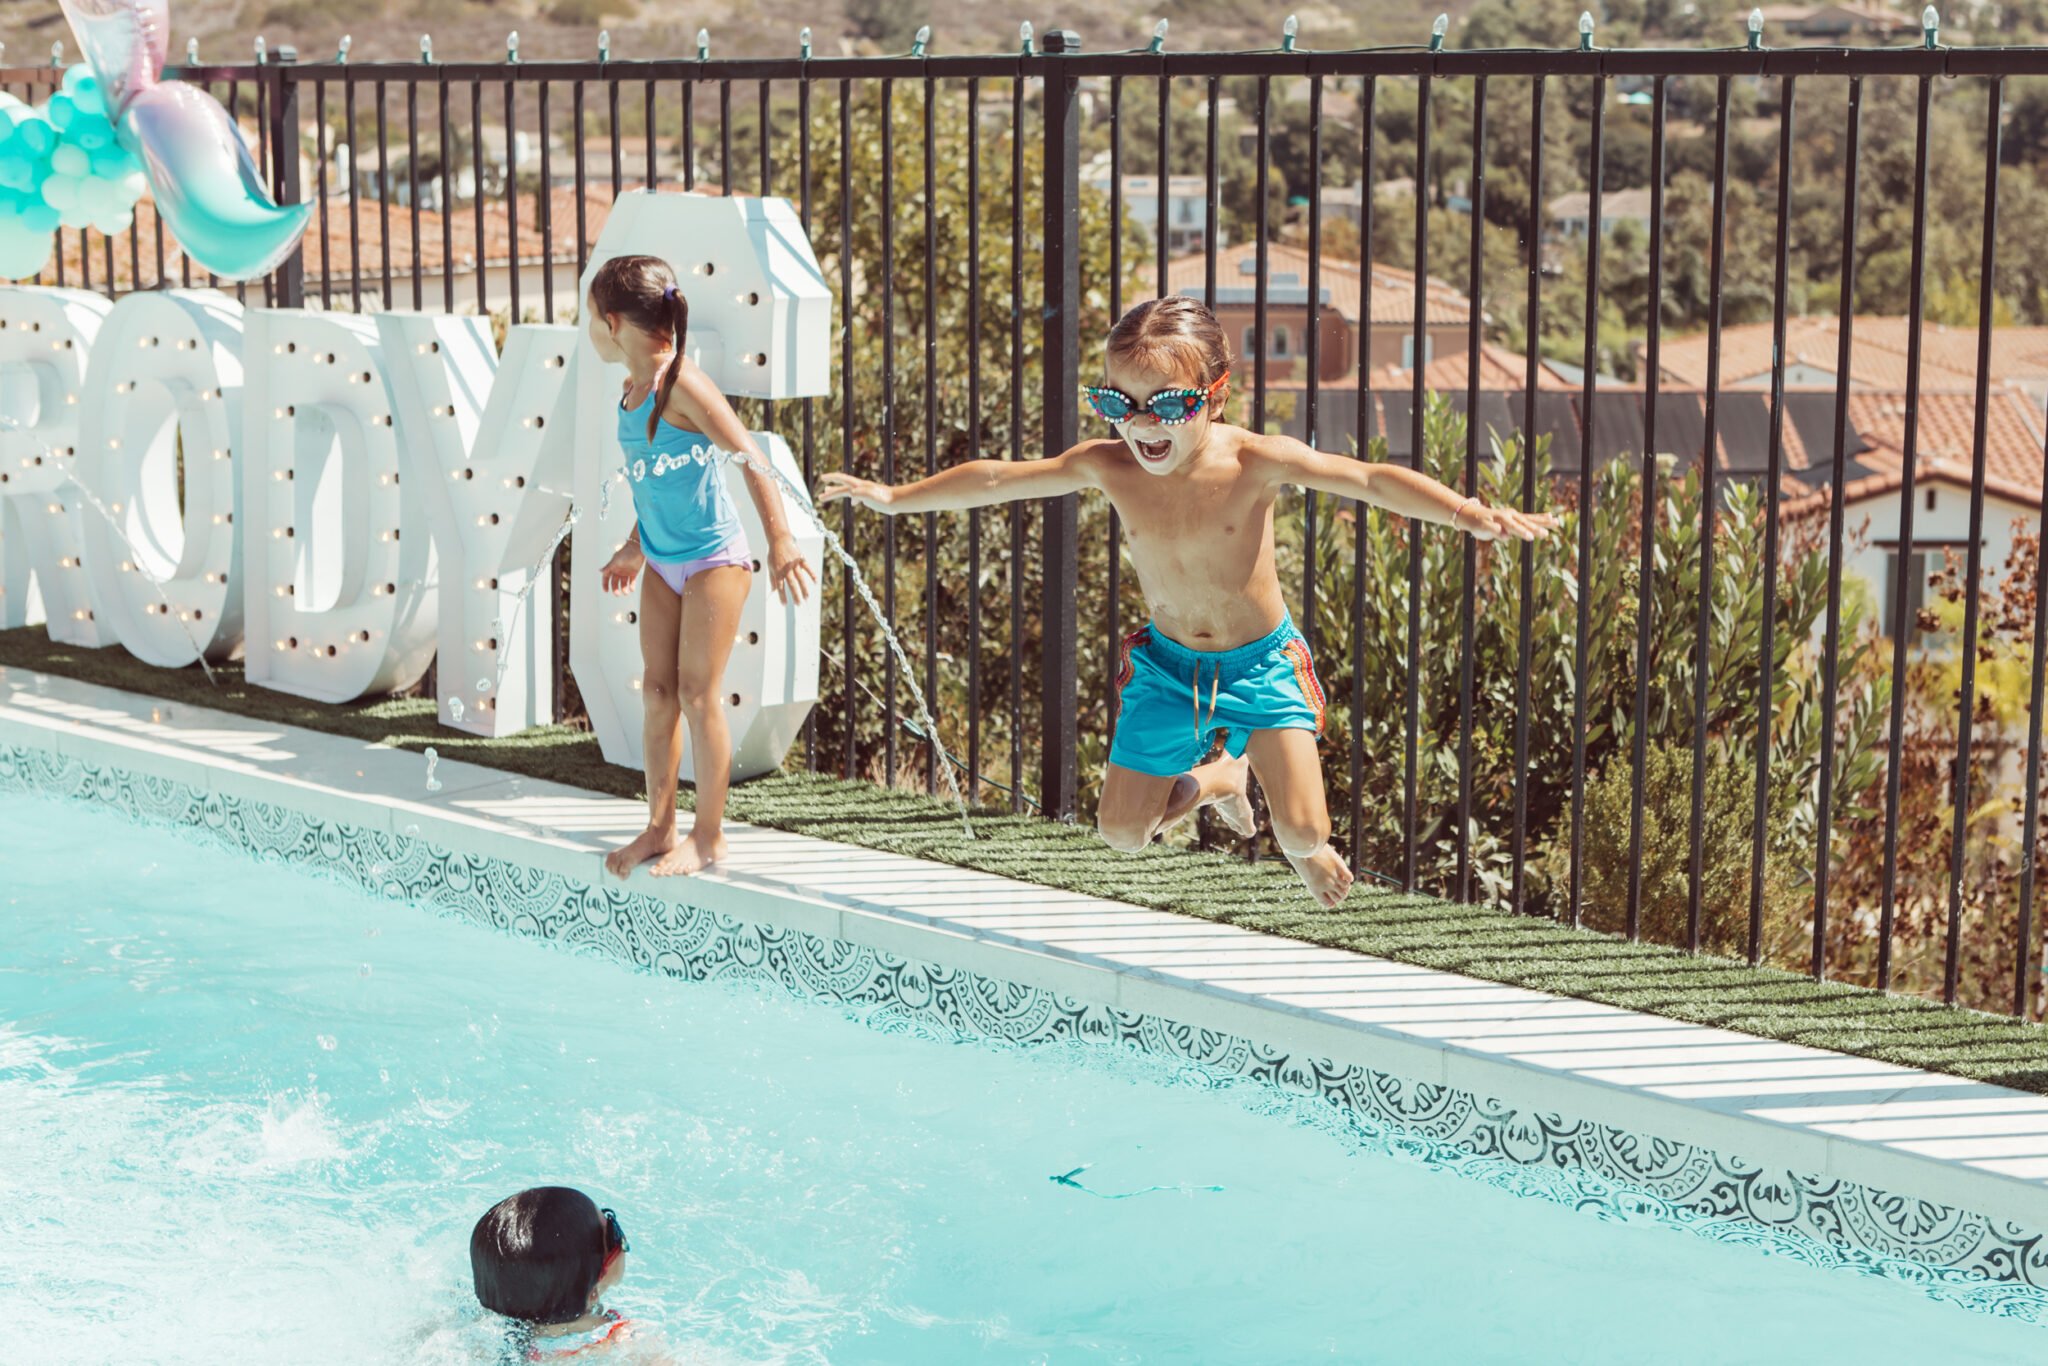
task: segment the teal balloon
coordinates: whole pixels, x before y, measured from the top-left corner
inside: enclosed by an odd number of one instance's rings
[[[19,212],[19,221],[32,231],[44,233],[54,232],[60,224],[60,214],[39,198],[26,199]]]
[[[104,114],[81,111],[75,113],[70,126],[63,131],[66,139],[89,151],[95,151],[114,146],[117,139],[116,131]]]
[[[76,103],[68,93],[60,92],[51,97],[46,103],[44,107],[47,118],[60,131],[67,130],[80,113]]]
[[[140,165],[126,149],[118,145],[93,152],[90,156],[90,173],[96,177],[113,182],[123,182],[132,174],[140,171]]]
[[[80,202],[83,178],[59,174],[49,174],[42,181],[39,188],[41,197],[53,208],[61,212],[75,208]]]
[[[38,170],[41,164],[40,160],[7,146],[0,146],[0,188],[22,191],[33,191],[39,182]]]
[[[15,280],[30,278],[42,271],[50,259],[54,239],[50,230],[36,231],[22,215],[0,212],[0,278]]]
[[[37,111],[31,111],[31,117],[16,124],[11,141],[35,157],[48,157],[58,143],[57,131],[44,115]]]
[[[50,158],[50,167],[54,174],[73,177],[82,177],[93,173],[90,153],[68,141],[56,147]]]

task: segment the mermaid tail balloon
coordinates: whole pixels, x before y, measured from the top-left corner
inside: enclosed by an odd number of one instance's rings
[[[190,258],[210,272],[227,280],[247,280],[270,272],[292,253],[305,229],[311,209],[306,205],[277,206],[265,191],[257,167],[221,104],[197,88],[183,83],[154,84],[134,96],[118,122],[120,143],[140,157],[160,216]]]
[[[215,276],[239,281],[265,274],[291,254],[312,212],[304,205],[279,206],[271,199],[234,123],[217,101],[194,85],[158,82],[169,48],[169,0],[62,0],[62,7],[91,69],[74,68],[32,128],[20,110],[0,110],[0,276],[28,275],[29,240],[53,214],[67,226],[123,230],[146,181],[161,217],[191,260]],[[10,139],[8,125],[18,123],[25,129]]]

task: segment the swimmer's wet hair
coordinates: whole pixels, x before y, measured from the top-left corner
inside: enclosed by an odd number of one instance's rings
[[[675,352],[660,373],[656,386],[657,396],[648,421],[647,439],[653,440],[678,374],[688,332],[688,299],[681,291],[674,269],[663,259],[648,255],[628,255],[609,259],[598,268],[590,287],[590,302],[600,317],[615,314],[659,340],[672,343]]]
[[[587,1312],[590,1292],[601,1278],[608,1248],[606,1224],[595,1202],[581,1192],[564,1186],[527,1189],[496,1204],[475,1224],[470,1242],[474,1287],[480,1303],[489,1311],[541,1325],[569,1322]]]
[[[1232,356],[1222,327],[1211,310],[1200,301],[1186,295],[1171,295],[1141,303],[1126,312],[1113,328],[1106,344],[1106,359],[1124,361],[1181,379],[1192,385],[1209,385],[1229,370]]]

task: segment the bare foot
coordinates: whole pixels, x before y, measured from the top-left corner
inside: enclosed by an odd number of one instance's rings
[[[1333,908],[1345,899],[1354,882],[1354,875],[1332,846],[1326,842],[1304,858],[1287,855],[1288,860],[1310,892],[1325,909]]]
[[[1230,772],[1231,787],[1202,804],[1215,810],[1218,817],[1231,831],[1241,838],[1250,838],[1256,833],[1256,818],[1249,794],[1250,771],[1248,758],[1241,756],[1237,759],[1224,761]]]
[[[605,861],[607,871],[621,880],[627,879],[635,868],[648,861],[668,854],[677,846],[673,825],[651,825],[632,841],[607,855]]]
[[[652,877],[684,876],[698,872],[722,859],[728,850],[723,833],[706,833],[694,830],[664,855],[652,870]]]

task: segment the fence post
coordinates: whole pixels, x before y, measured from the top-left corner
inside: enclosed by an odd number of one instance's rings
[[[282,45],[270,58],[267,68],[274,86],[269,108],[270,120],[269,140],[273,164],[273,196],[280,205],[302,202],[299,156],[299,108],[298,83],[290,67],[296,60],[295,49]],[[304,300],[304,238],[276,271],[276,306],[286,308],[302,307]]]
[[[1079,195],[1078,77],[1066,75],[1057,60],[1046,62],[1043,90],[1044,125],[1043,308],[1042,318],[1044,454],[1050,458],[1078,441]],[[1043,500],[1044,534],[1042,600],[1042,755],[1040,799],[1045,815],[1071,820],[1076,804],[1078,495]],[[1077,53],[1081,45],[1078,34],[1056,29],[1043,35],[1043,51],[1049,57]]]

